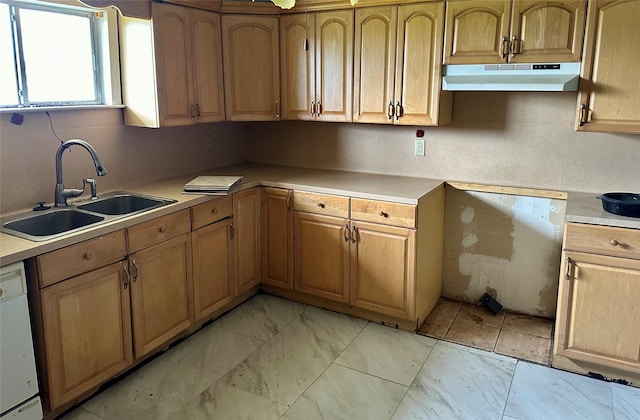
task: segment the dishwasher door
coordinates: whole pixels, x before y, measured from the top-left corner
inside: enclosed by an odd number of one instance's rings
[[[38,389],[27,297],[26,281],[22,262],[0,268],[0,367],[0,410],[1,418],[23,418],[13,416],[19,411],[24,411],[27,407],[32,414],[34,409],[32,400],[25,408],[24,403],[38,395]],[[39,416],[42,416],[42,410],[38,401]],[[15,408],[15,412],[10,410]]]

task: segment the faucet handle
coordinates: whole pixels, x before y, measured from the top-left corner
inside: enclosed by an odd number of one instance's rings
[[[89,184],[90,185],[91,199],[97,199],[97,183],[95,179],[91,178],[84,178],[83,180],[83,184],[85,185]]]

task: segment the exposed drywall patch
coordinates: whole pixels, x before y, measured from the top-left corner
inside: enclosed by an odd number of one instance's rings
[[[443,285],[443,296],[476,303],[480,296],[487,291],[507,309],[536,316],[554,317],[557,297],[557,286],[565,204],[562,200],[469,191],[461,191],[448,187],[446,199],[444,280]]]

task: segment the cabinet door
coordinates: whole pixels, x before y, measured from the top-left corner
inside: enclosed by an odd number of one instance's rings
[[[581,79],[579,88],[578,107],[576,119],[576,130],[582,131],[628,133],[640,133],[640,75],[640,71],[630,70],[640,68],[640,50],[636,41],[640,38],[640,1],[589,1]]]
[[[415,308],[415,230],[358,222],[353,222],[352,235],[356,242],[351,250],[351,305],[405,319],[414,319]]]
[[[226,118],[233,121],[264,121],[280,119],[279,50],[278,17],[272,16],[222,15],[224,77]]]
[[[129,255],[129,269],[132,276],[131,295],[135,355],[138,359],[156,349],[187,329],[191,324],[191,313],[192,267],[190,235],[186,234]]]
[[[640,260],[635,260],[571,252],[564,252],[563,259],[567,264],[560,280],[555,346],[555,352],[568,358],[593,363],[636,373],[640,373],[640,310],[638,303],[640,292]]]
[[[314,32],[315,24],[315,14],[298,15],[298,14],[280,16],[280,48],[282,92],[282,119],[293,120],[313,120],[315,116],[311,113],[312,104],[315,100],[315,36]]]
[[[395,104],[394,88],[395,76],[396,44],[397,20],[397,7],[362,8],[356,10],[355,37],[354,82],[354,122],[389,124],[393,122],[393,112]]]
[[[153,28],[154,44],[156,55],[155,59],[158,95],[158,110],[161,126],[168,126],[187,125],[192,123],[191,116],[191,100],[193,96],[187,79],[191,73],[188,13],[186,8],[172,5],[152,3]]]
[[[235,193],[233,197],[233,205],[234,235],[233,235],[235,258],[235,270],[236,296],[244,292],[259,284],[260,280],[260,266],[259,262],[260,252],[260,238],[259,234],[260,230],[260,188],[254,188],[240,192]]]
[[[47,373],[48,405],[50,409],[55,409],[94,388],[129,367],[133,362],[129,292],[129,279],[124,273],[125,262],[119,262],[108,266],[53,285],[40,291],[42,300],[45,350]]]
[[[534,0],[514,0],[511,22],[511,37],[516,39],[516,54],[510,57],[509,62],[580,62],[586,9],[586,2],[581,0],[546,1]]]
[[[440,62],[442,54],[441,43],[443,27],[442,18],[444,11],[444,4],[440,2],[402,6],[398,7],[398,26],[395,88],[396,102],[395,118],[395,124],[414,125],[437,125],[439,120],[441,77],[441,67]]]
[[[353,69],[354,15],[352,10],[317,13],[316,18],[315,46],[316,50],[316,87],[315,91],[317,119],[324,121],[336,121],[347,122],[352,121]]]
[[[289,290],[293,290],[293,263],[292,259],[293,239],[292,191],[287,189],[263,188],[263,202],[261,214],[262,220],[261,226],[262,230],[261,241],[262,241],[261,278],[262,283]]]
[[[470,0],[456,1],[448,0],[447,5],[444,44],[444,64],[478,64],[501,63],[505,62],[506,56],[502,50],[503,39],[509,37],[509,24],[511,0]]]
[[[222,61],[222,43],[221,38],[220,15],[196,9],[189,9],[192,46],[192,54],[191,59],[193,63],[192,80],[194,96],[192,100],[196,108],[196,121],[205,123],[224,120],[224,95]]]
[[[334,217],[298,212],[294,212],[294,290],[340,302],[349,303],[349,229],[348,220]]]
[[[194,301],[195,320],[199,320],[214,312],[235,298],[235,291],[233,271],[234,266],[233,249],[231,242],[231,227],[233,219],[229,218],[204,227],[192,232]]]

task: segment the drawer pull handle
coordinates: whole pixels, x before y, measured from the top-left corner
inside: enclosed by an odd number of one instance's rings
[[[611,239],[613,240],[610,240],[610,244],[615,247],[616,246],[620,246],[618,245],[622,246],[622,244],[616,240],[615,239]]]
[[[129,280],[131,277],[131,276],[127,267],[125,266],[124,265],[123,270],[126,275],[126,279],[124,281],[124,289],[127,289],[129,284]]]
[[[321,202],[319,202],[318,201],[317,206],[323,209],[325,208],[325,204]]]
[[[90,252],[86,252],[83,256],[84,259],[88,261],[90,261],[93,257],[92,253]]]
[[[218,213],[218,210],[215,208],[214,207],[211,211],[212,214],[214,215]]]
[[[159,233],[165,233],[167,229],[166,226],[161,226],[159,229]]]
[[[565,280],[570,280],[571,278],[571,268],[572,262],[571,258],[567,257],[566,259],[566,263],[565,274],[564,276]]]
[[[138,278],[139,272],[138,274],[139,268],[136,263],[135,259],[133,259],[132,262],[133,267],[135,270],[135,272],[133,274],[133,281],[136,282]]]
[[[355,244],[357,242],[358,238],[358,232],[359,234],[357,227],[353,226],[352,228],[351,237],[351,242]]]
[[[349,237],[348,235],[350,231],[349,232],[349,228],[348,224],[345,224],[344,231],[344,238],[345,242],[347,242],[349,241]]]
[[[381,211],[380,214],[380,216],[387,218],[389,217],[389,214],[387,212]]]

